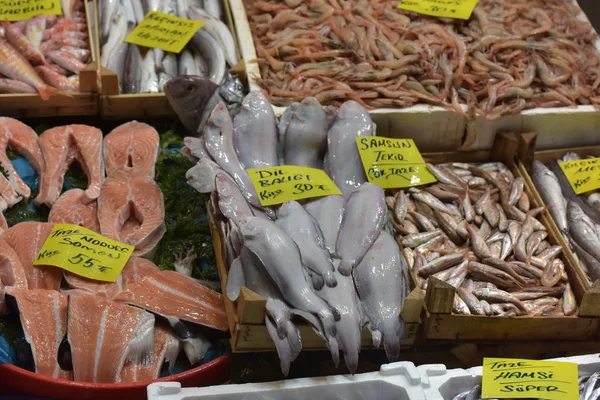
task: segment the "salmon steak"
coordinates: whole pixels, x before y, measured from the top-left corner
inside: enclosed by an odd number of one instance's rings
[[[98,212],[97,201],[87,202],[87,198],[84,191],[80,189],[72,189],[63,193],[54,204],[48,216],[48,221],[52,223],[72,224],[84,227],[98,233],[100,232],[100,227],[98,219]]]
[[[228,324],[222,294],[209,289],[190,278],[174,271],[161,271],[131,284],[112,300],[137,306],[164,317],[173,325],[175,319],[182,320],[223,331],[228,331]]]
[[[154,344],[154,329],[155,319],[153,315],[139,308],[117,303],[97,296],[77,295],[69,295],[67,336],[70,349],[74,380],[81,382],[111,383],[119,381],[124,364],[128,360],[138,363],[142,362],[152,351]]]
[[[88,203],[98,198],[101,186],[105,178],[102,151],[102,132],[97,128],[85,125],[68,125],[48,129],[40,135],[40,144],[46,163],[46,170],[42,175],[40,181],[40,191],[35,201],[36,205],[44,204],[51,208],[59,197],[63,186],[65,174],[74,161],[78,163],[88,178],[88,185],[83,197],[84,203]]]
[[[33,263],[52,229],[55,225],[51,223],[35,222],[29,221],[17,224],[0,234],[0,239],[4,240],[8,245],[14,249],[20,260],[27,278],[27,287],[30,289],[47,289],[58,290],[60,286],[62,278],[62,270],[53,266],[38,265],[34,266]]]
[[[146,124],[135,121],[131,121],[115,128],[104,138],[104,157],[107,175],[124,167],[134,167],[142,171],[154,179],[155,173],[155,166],[159,153],[159,134],[154,128]]]
[[[151,261],[137,257],[130,257],[127,263],[118,278],[116,282],[104,282],[91,279],[66,271],[64,273],[65,280],[71,289],[70,294],[75,292],[82,294],[94,295],[111,299],[125,289],[132,283],[161,270]]]
[[[98,213],[100,224],[101,234],[107,237],[136,247],[133,255],[140,256],[150,253],[158,243],[166,231],[166,227],[164,222],[165,212],[163,195],[159,187],[153,179],[138,168],[125,167],[110,174],[102,186],[98,203]],[[134,222],[127,223],[129,219],[137,220],[139,226]],[[128,230],[123,228],[129,226]]]
[[[180,343],[178,339],[167,324],[157,322],[154,333],[154,347],[148,359],[143,363],[135,363],[131,361],[126,362],[121,373],[120,382],[126,383],[135,382],[143,382],[153,380],[158,378],[163,364],[169,363],[169,370],[172,370],[180,351]]]
[[[27,289],[27,277],[25,271],[17,253],[15,251],[6,241],[0,239],[0,315],[7,311],[4,301],[4,290],[11,287]]]
[[[61,369],[58,363],[58,350],[67,330],[67,296],[55,290],[47,290],[37,289],[31,290],[20,288],[6,288],[7,303],[10,303],[18,310],[26,341],[29,345],[33,359],[31,365],[26,365],[27,369],[31,369],[35,372],[49,377],[72,380],[72,373]]]
[[[39,176],[41,176],[45,170],[45,161],[41,150],[39,138],[35,131],[28,126],[15,119],[6,117],[0,117],[0,164],[7,173],[9,182],[19,196],[25,198],[29,198],[31,194],[31,190],[25,183],[17,173],[6,153],[8,148],[26,158]]]

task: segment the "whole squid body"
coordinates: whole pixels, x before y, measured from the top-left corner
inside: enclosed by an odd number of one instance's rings
[[[294,111],[288,124],[285,133],[282,134],[284,139],[284,160],[286,165],[297,165],[315,168],[322,168],[322,157],[325,152],[326,147],[327,129],[327,122],[326,115],[318,100],[312,97],[306,97]]]
[[[244,246],[256,255],[281,293],[285,293],[285,298],[292,307],[316,315],[319,319],[323,326],[323,332],[327,339],[329,345],[338,344],[335,338],[337,331],[335,322],[341,320],[338,312],[330,307],[326,302],[317,296],[307,282],[303,265],[298,247],[291,238],[272,221],[256,217],[250,217],[240,221],[239,226],[243,238]]]
[[[567,222],[567,214],[566,205],[558,179],[555,174],[551,171],[542,163],[536,160],[533,164],[532,169],[532,178],[542,198],[547,205],[550,206],[550,212],[557,224],[560,230],[565,234],[567,234],[569,230],[569,226]]]
[[[356,143],[356,137],[365,136],[371,136],[375,134],[376,128],[367,111],[359,104],[353,101],[345,101],[339,109],[334,125],[330,129],[327,138],[327,160],[326,160],[330,175],[337,186],[342,191],[343,195],[347,198],[353,190],[362,184],[367,180]]]
[[[336,256],[336,245],[339,232],[343,219],[345,199],[340,195],[330,195],[309,202],[305,204],[305,208],[314,218],[317,221],[323,235],[324,246],[329,252],[331,256]]]
[[[261,168],[278,166],[277,139],[277,122],[272,107],[264,95],[259,91],[253,91],[248,94],[243,101],[240,113],[235,116],[233,123],[234,128],[233,137],[235,146],[239,159],[246,168]]]
[[[371,247],[363,259],[353,272],[354,281],[365,313],[369,321],[367,325],[372,334],[374,346],[379,346],[382,334],[387,358],[392,362],[398,359],[400,351],[400,343],[406,333],[406,325],[401,314],[403,302],[408,294],[409,285],[408,278],[408,267],[404,258],[400,253],[400,249],[393,237],[385,231],[382,231],[375,243]]]
[[[280,228],[295,242],[299,249],[303,265],[308,269],[312,278],[313,285],[315,289],[320,290],[323,286],[323,280],[328,287],[335,287],[337,284],[334,274],[334,267],[329,257],[329,254],[323,246],[323,239],[321,231],[316,220],[296,201],[288,201],[281,206],[277,212],[276,225]]]
[[[207,151],[219,166],[232,177],[238,185],[248,202],[258,208],[262,208],[256,192],[247,172],[239,160],[233,142],[233,125],[228,110],[224,103],[219,103],[212,112],[204,131]]]
[[[353,192],[347,200],[341,225],[336,244],[336,253],[342,261],[338,269],[342,274],[347,276],[351,273],[353,268],[359,264],[369,249],[379,236],[386,221],[387,213],[387,208],[383,189],[370,183],[365,183]]]
[[[364,319],[361,307],[352,278],[336,273],[337,286],[335,288],[325,287],[316,293],[340,313],[340,321],[336,322],[337,330],[336,338],[339,345],[339,349],[343,352],[346,365],[350,373],[354,374],[358,368],[359,355],[361,344],[361,335],[364,324]],[[333,355],[334,361],[339,356]]]

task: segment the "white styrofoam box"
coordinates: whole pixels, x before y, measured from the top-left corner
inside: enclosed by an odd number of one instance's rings
[[[481,383],[482,367],[480,366],[467,369],[453,369],[447,370],[443,364],[430,364],[417,367],[417,369],[421,375],[422,385],[426,400],[451,400],[457,395],[472,388],[476,385]],[[579,377],[588,376],[595,372],[600,371],[600,354],[592,354],[588,355],[549,359],[549,361],[571,362],[579,365],[578,371]]]
[[[423,105],[419,105],[402,109],[379,109],[371,111],[371,115],[377,126],[377,135],[381,136],[413,139],[421,151],[426,152],[456,150],[462,146],[467,120],[464,115],[438,107]],[[229,0],[235,26],[238,36],[238,40],[247,73],[250,90],[260,90],[257,81],[260,77],[260,70],[256,60],[257,56],[251,31],[244,5],[244,0]],[[287,107],[273,107],[276,116],[281,116]]]
[[[351,375],[340,375],[321,377],[295,379],[264,383],[216,386],[201,388],[181,388],[180,384],[176,382],[151,383],[147,388],[148,400],[277,400],[282,399],[305,400],[336,400],[340,399],[349,400],[375,399],[382,400],[423,400],[425,396],[421,388],[421,376],[412,362],[398,362],[381,365],[379,372]]]
[[[545,149],[563,147],[574,147],[598,144],[600,133],[600,113],[592,106],[587,106],[526,110],[519,114],[505,116],[493,121],[480,117],[469,120],[463,115],[438,107],[420,105],[402,109],[377,109],[370,113],[377,126],[377,135],[382,136],[413,139],[421,151],[426,152],[461,150],[482,150],[491,148],[497,132],[538,132],[537,149]],[[257,56],[243,0],[229,0],[237,32],[242,55],[245,65],[251,90],[258,90],[257,80],[260,76],[260,70],[256,60]],[[286,107],[273,107],[277,116],[282,115]],[[589,22],[582,10],[578,19]],[[463,147],[463,141],[468,130],[467,145]],[[573,0],[578,7],[577,1]]]

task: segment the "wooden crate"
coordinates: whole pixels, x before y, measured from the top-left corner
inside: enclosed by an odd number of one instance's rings
[[[579,306],[578,316],[548,317],[495,317],[452,314],[452,305],[455,293],[454,287],[442,281],[430,277],[425,299],[424,335],[426,339],[439,339],[460,341],[477,340],[592,340],[597,338],[600,319],[589,317],[599,315],[591,306],[598,303],[596,294],[590,291],[591,287],[579,265],[574,260],[568,248],[561,256]],[[514,175],[522,177],[525,181],[525,190],[530,199],[534,199],[531,181],[519,158],[529,159],[533,142],[530,134],[523,137],[511,134],[499,134],[491,151],[480,151],[464,153],[443,153],[423,154],[427,162],[438,163],[452,161],[469,162],[502,161],[511,169]],[[565,249],[564,243],[556,225],[552,219],[548,210],[544,210],[538,218],[548,230],[548,240],[553,244],[561,245]]]
[[[242,286],[238,299],[234,302],[230,301],[226,294],[226,285],[229,266],[226,262],[227,258],[224,252],[223,241],[216,226],[225,219],[217,208],[210,201],[207,206],[217,265],[220,278],[231,336],[231,348],[234,353],[266,351],[277,351],[264,324],[266,300],[257,294]],[[422,289],[414,289],[404,301],[402,314],[407,325],[407,336],[400,346],[405,349],[413,347],[418,334],[421,314],[425,293]],[[301,334],[303,350],[327,350],[326,344],[307,324],[298,323]],[[371,335],[366,328],[363,332],[361,345],[363,349],[372,348]]]
[[[97,67],[99,72],[100,86],[100,111],[102,116],[106,118],[117,119],[126,119],[170,116],[175,114],[168,101],[164,93],[120,94],[119,79],[118,74],[100,65],[100,56],[98,56],[97,63]],[[225,19],[234,39],[238,56],[240,55],[239,47],[237,37],[228,0],[223,0],[223,4],[225,15]],[[99,43],[99,38],[96,42],[99,55],[101,50]],[[238,65],[230,71],[235,72],[238,70]],[[243,63],[240,61],[239,66],[243,68]]]
[[[2,115],[16,118],[60,116],[98,115],[99,111],[99,102],[97,94],[97,83],[96,64],[97,54],[94,44],[94,26],[95,14],[92,9],[92,5],[84,1],[91,55],[91,62],[79,74],[79,93],[51,96],[48,100],[44,100],[37,94],[0,94],[0,108]]]

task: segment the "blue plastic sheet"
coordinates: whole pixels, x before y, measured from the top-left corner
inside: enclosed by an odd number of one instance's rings
[[[16,364],[16,359],[15,355],[14,350],[7,341],[1,333],[0,336],[0,364]]]

